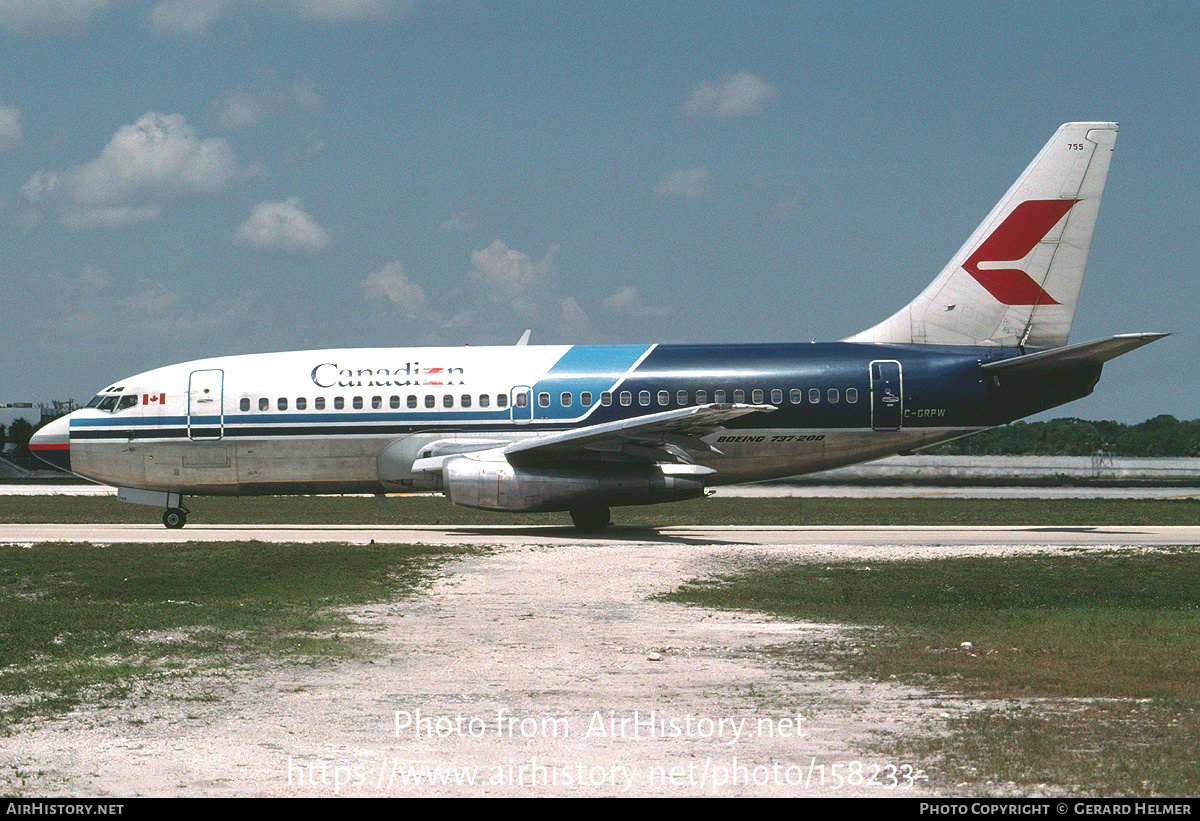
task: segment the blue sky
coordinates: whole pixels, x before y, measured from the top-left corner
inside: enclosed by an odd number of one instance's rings
[[[535,343],[831,340],[848,336],[888,316],[926,286],[1062,121],[1118,120],[1121,130],[1071,340],[1138,330],[1177,334],[1111,363],[1094,395],[1051,414],[1138,421],[1163,413],[1200,417],[1196,387],[1197,225],[1200,13],[1187,3],[518,3],[409,0],[0,0],[0,271],[5,322],[0,359],[0,401],[79,399],[130,373],[203,356],[316,347],[512,343],[529,327]]]

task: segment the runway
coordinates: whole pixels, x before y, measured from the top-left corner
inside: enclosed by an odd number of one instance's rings
[[[416,543],[429,545],[528,546],[590,546],[612,548],[654,545],[710,545],[722,547],[819,546],[844,546],[859,554],[875,546],[926,548],[979,546],[1025,548],[1035,544],[1050,547],[1082,547],[1200,545],[1200,524],[1193,526],[817,526],[813,527],[683,526],[652,528],[615,525],[602,536],[581,536],[567,526],[456,526],[452,527],[353,525],[220,525],[192,524],[181,530],[169,530],[158,524],[4,524],[0,526],[0,543],[27,545],[48,542],[84,542],[97,544],[214,542],[254,540],[272,543]]]

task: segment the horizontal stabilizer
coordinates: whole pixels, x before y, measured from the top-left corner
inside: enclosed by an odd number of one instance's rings
[[[1118,335],[1108,338],[1038,352],[1013,358],[989,362],[982,366],[985,371],[1035,375],[1050,372],[1073,364],[1086,362],[1103,363],[1123,354],[1169,335],[1164,333],[1139,333]]]

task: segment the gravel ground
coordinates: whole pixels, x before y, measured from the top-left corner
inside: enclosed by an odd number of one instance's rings
[[[776,652],[780,644],[838,639],[838,627],[780,621],[654,601],[651,597],[727,562],[752,562],[760,555],[830,558],[912,556],[912,546],[777,545],[757,547],[702,544],[593,543],[509,547],[445,565],[431,586],[410,599],[352,610],[383,648],[370,658],[317,666],[259,661],[222,674],[146,686],[121,701],[24,726],[0,743],[0,792],[29,796],[686,796],[915,796],[929,793],[921,778],[909,780],[908,762],[884,760],[865,747],[880,731],[912,732],[968,707],[910,688],[844,680],[819,664],[798,668]],[[976,546],[956,552],[989,552]]]

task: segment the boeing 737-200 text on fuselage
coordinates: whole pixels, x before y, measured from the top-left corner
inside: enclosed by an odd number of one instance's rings
[[[121,499],[161,506],[167,527],[183,527],[187,495],[226,495],[442,492],[455,504],[496,511],[569,511],[578,530],[595,533],[609,525],[611,508],[701,497],[708,487],[804,474],[925,447],[1033,414],[1090,394],[1106,361],[1163,336],[1143,332],[1069,346],[1068,337],[1117,132],[1113,123],[1070,123],[1062,126],[945,268],[919,296],[889,319],[839,343],[549,346],[412,348],[324,350],[210,358],[153,370],[114,382],[83,408],[40,428],[29,445],[42,460],[92,480],[120,488]]]

